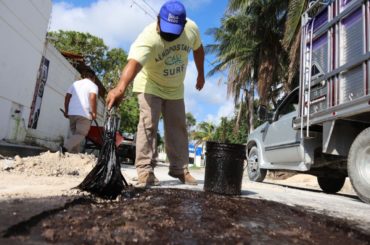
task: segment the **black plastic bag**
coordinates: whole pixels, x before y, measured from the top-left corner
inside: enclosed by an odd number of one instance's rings
[[[116,132],[118,128],[118,124],[119,120],[117,116],[111,110],[108,115],[104,128],[103,144],[99,154],[98,160],[96,166],[92,170],[86,177],[77,187],[78,189],[89,192],[99,197],[107,199],[115,199],[128,185],[121,172],[120,168],[120,164],[118,160],[115,141]]]

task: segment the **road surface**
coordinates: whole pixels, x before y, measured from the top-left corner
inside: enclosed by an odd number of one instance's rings
[[[337,218],[344,219],[366,233],[370,233],[370,204],[363,203],[356,195],[342,194],[327,194],[317,189],[308,187],[307,188],[295,187],[291,183],[290,186],[265,182],[261,183],[251,182],[245,177],[243,177],[242,190],[242,197],[248,198],[263,199],[281,203],[292,206],[297,206],[312,212],[323,214]],[[198,180],[200,184],[196,186],[181,185],[178,180],[168,176],[168,166],[164,165],[160,165],[155,168],[155,174],[161,182],[160,188],[180,188],[197,190],[202,191],[204,180],[204,169],[191,169],[192,175]],[[131,180],[136,178],[136,172],[133,166],[126,166],[123,170],[124,174]]]

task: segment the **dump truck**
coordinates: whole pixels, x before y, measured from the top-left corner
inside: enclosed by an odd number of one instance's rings
[[[335,193],[340,191],[348,177],[359,198],[365,202],[370,203],[370,96],[369,92],[370,74],[370,0],[318,0],[310,2],[301,19],[301,41],[299,86],[284,98],[274,111],[269,111],[264,105],[258,108],[258,118],[265,121],[249,135],[247,145],[247,163],[246,170],[250,180],[260,182],[264,180],[267,170],[272,171],[280,170],[306,173],[316,176],[320,188],[327,193]]]

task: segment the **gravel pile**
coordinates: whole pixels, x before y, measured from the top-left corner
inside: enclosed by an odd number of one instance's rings
[[[0,155],[0,171],[4,171],[15,174],[24,174],[30,176],[57,176],[55,177],[70,175],[68,176],[73,176],[86,175],[94,166],[96,162],[96,158],[94,155],[80,154],[71,154],[67,153],[63,156],[58,152],[53,153],[51,152],[46,152],[37,156],[20,158],[22,157],[16,156],[13,158],[7,158]]]

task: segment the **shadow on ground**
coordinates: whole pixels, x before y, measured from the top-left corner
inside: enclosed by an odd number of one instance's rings
[[[313,189],[311,188],[299,187],[291,185],[282,184],[276,183],[263,182],[263,184],[273,185],[275,186],[279,186],[292,189],[306,191],[318,193],[323,193],[323,191],[321,190]],[[358,200],[359,202],[363,202],[355,195],[339,193],[330,194],[326,193],[329,195],[333,195],[345,197],[355,199],[353,200]]]

